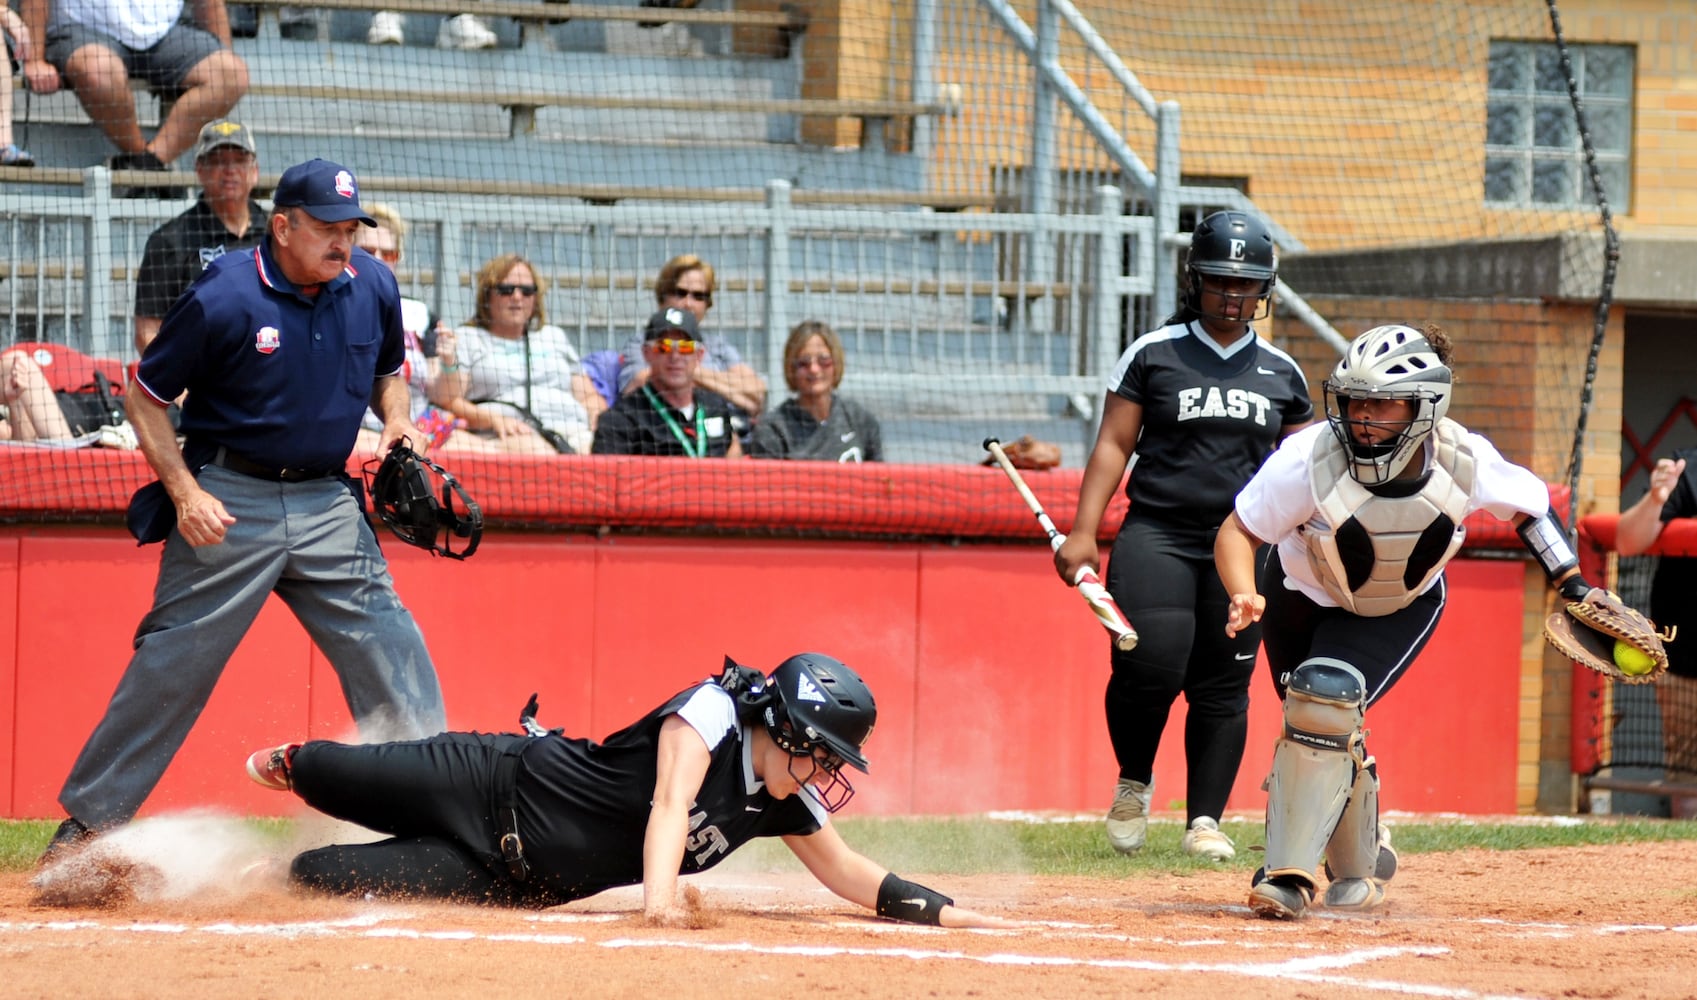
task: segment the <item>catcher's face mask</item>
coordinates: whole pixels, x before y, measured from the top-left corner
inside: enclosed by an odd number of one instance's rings
[[[480,508],[465,492],[454,477],[439,465],[421,456],[404,443],[393,448],[383,459],[367,462],[363,468],[367,489],[378,517],[405,543],[429,550],[434,554],[462,560],[475,553],[481,538],[482,522]],[[453,537],[465,538],[466,544],[460,553],[450,549]],[[440,500],[432,488],[432,474],[441,479]],[[455,496],[461,501],[464,512],[455,509]]]

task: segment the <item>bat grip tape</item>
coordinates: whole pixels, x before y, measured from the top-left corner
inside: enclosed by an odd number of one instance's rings
[[[887,874],[879,888],[876,907],[878,916],[905,922],[935,926],[940,924],[940,914],[944,905],[953,905],[954,900],[922,885],[905,880],[892,872]]]

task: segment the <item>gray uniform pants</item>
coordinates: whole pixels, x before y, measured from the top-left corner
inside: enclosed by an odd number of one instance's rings
[[[68,813],[94,829],[130,821],[156,785],[202,711],[231,655],[273,591],[284,601],[336,670],[349,708],[363,730],[385,727],[367,735],[395,739],[433,734],[446,728],[440,687],[420,630],[398,597],[374,535],[345,484],[334,477],[298,483],[268,482],[210,465],[200,475],[201,486],[219,499],[235,520],[222,543],[192,548],[174,529],[164,544],[152,608],[138,626],[133,656],[101,720],[80,753],[58,798]]]

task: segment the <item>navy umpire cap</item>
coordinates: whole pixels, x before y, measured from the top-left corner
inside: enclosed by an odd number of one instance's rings
[[[688,310],[674,307],[661,310],[653,314],[646,325],[644,339],[649,340],[664,337],[673,332],[683,332],[689,339],[698,340],[698,323],[694,314]]]
[[[375,227],[378,223],[360,207],[357,183],[351,171],[336,163],[320,158],[289,167],[282,175],[273,194],[274,208],[300,207],[317,220],[324,222],[343,222],[357,219],[367,226]]]

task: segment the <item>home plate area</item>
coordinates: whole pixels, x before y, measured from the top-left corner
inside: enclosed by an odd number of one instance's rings
[[[913,875],[972,907],[1020,922],[1007,930],[949,930],[884,922],[830,895],[805,873],[734,871],[695,877],[709,919],[697,930],[647,928],[640,919],[641,891],[628,888],[542,912],[419,902],[325,899],[262,883],[175,898],[142,893],[117,901],[46,905],[23,872],[0,875],[0,939],[9,996],[61,996],[73,980],[80,991],[129,996],[232,995],[312,997],[391,995],[458,997],[496,990],[591,996],[728,997],[740,992],[881,997],[1121,997],[1135,993],[1192,997],[1248,990],[1260,998],[1365,996],[1476,997],[1692,997],[1697,946],[1697,862],[1687,843],[1507,852],[1475,851],[1413,856],[1395,880],[1387,906],[1372,914],[1334,915],[1320,909],[1296,923],[1256,919],[1244,904],[1248,875],[1238,870],[1129,875],[1125,878]]]

